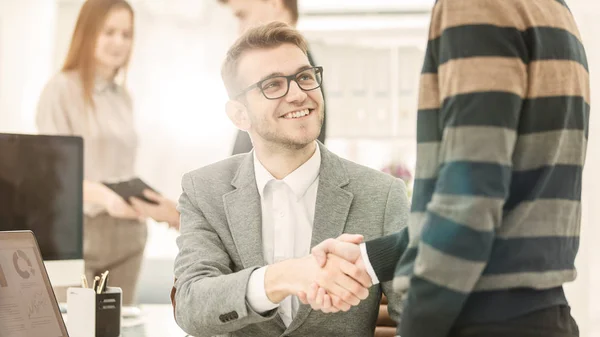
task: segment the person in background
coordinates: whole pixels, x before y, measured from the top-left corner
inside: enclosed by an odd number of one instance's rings
[[[225,4],[231,9],[238,22],[238,32],[240,35],[250,27],[275,21],[283,22],[295,28],[299,17],[298,6],[298,0],[218,0],[220,3]],[[232,155],[249,152],[253,146],[248,133],[240,130],[237,135],[232,153]],[[326,138],[327,115],[325,112],[325,119],[319,135],[318,140],[325,144]],[[307,54],[311,66],[316,64],[309,51]]]
[[[418,115],[416,179],[409,228],[394,235],[366,242],[363,247],[329,239],[312,252],[324,263],[327,251],[373,267],[372,282],[394,280],[397,291],[407,294],[398,335],[405,337],[497,337],[576,337],[579,333],[562,286],[576,278],[575,259],[579,247],[582,176],[589,130],[590,96],[589,70],[585,50],[573,15],[564,1],[512,0],[508,1],[440,0],[433,7],[428,46],[422,72]],[[314,293],[304,299],[318,309]]]
[[[131,98],[123,86],[114,81],[117,75],[125,72],[130,58],[134,33],[134,12],[129,3],[123,0],[88,0],[83,4],[78,17],[67,56],[61,71],[48,82],[39,99],[36,121],[39,132],[45,134],[77,135],[84,138],[84,236],[83,241],[86,278],[91,282],[94,276],[109,269],[111,285],[122,287],[124,304],[129,305],[134,303],[137,282],[147,238],[147,227],[142,214],[102,183],[126,180],[135,176],[134,166],[138,143],[134,122]],[[62,289],[57,296],[61,301],[64,294]]]

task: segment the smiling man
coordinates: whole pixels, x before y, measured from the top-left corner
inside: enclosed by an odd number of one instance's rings
[[[271,22],[283,22],[295,28],[299,18],[298,0],[217,0],[221,3],[227,5],[237,20],[238,26],[238,32],[240,35],[250,28]],[[248,133],[240,130],[237,135],[234,145],[233,154],[246,153],[252,149],[253,145]],[[326,135],[327,119],[325,119],[322,125],[318,140],[326,144]],[[306,52],[310,65],[315,65],[315,62],[310,52]]]
[[[358,233],[368,239],[401,230],[407,223],[408,202],[403,182],[388,175],[342,159],[330,152],[317,140],[324,118],[324,103],[321,89],[323,68],[311,65],[306,54],[306,42],[297,31],[282,23],[272,23],[248,30],[230,49],[222,69],[222,76],[230,98],[226,108],[228,116],[238,128],[249,133],[255,146],[253,152],[238,155],[187,174],[183,178],[183,193],[180,199],[181,235],[178,239],[179,253],[175,262],[175,284],[173,299],[177,323],[188,333],[197,337],[218,335],[237,336],[373,336],[382,290],[395,305],[389,307],[391,317],[398,321],[400,298],[391,291],[391,282],[383,283],[367,290],[371,280],[364,268],[334,257],[322,270],[309,253],[312,246],[328,238],[336,238],[347,232]],[[295,294],[310,289],[314,282],[325,282],[335,289],[331,294],[346,311],[329,316],[300,304]],[[351,305],[359,305],[349,311]]]

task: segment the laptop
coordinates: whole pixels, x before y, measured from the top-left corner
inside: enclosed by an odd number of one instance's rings
[[[68,337],[67,329],[64,322],[43,262],[38,244],[32,231],[0,231],[0,337]]]

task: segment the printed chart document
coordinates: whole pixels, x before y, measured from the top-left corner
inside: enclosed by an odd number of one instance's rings
[[[52,293],[44,281],[41,268],[35,254],[33,247],[11,247],[10,242],[3,242],[0,246],[0,337],[58,337],[63,336],[53,307],[54,301]]]

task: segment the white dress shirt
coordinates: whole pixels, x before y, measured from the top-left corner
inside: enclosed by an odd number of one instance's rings
[[[379,280],[370,262],[367,251],[365,242],[360,244],[361,255],[366,270],[368,274],[371,278],[372,284],[375,285],[379,284]]]
[[[262,218],[262,236],[263,254],[266,264],[272,264],[288,259],[303,257],[309,254],[312,235],[321,160],[319,145],[310,159],[282,180],[275,179],[262,165],[254,152],[254,165],[257,187],[261,198]],[[278,312],[286,326],[290,325],[299,307],[299,302],[296,296],[289,296],[278,304],[273,303],[268,299],[264,285],[265,267],[254,270],[249,281],[246,296],[249,305],[257,312],[262,313],[279,307]]]

